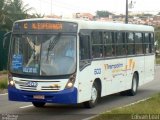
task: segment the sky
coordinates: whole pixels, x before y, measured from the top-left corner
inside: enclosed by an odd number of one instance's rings
[[[104,10],[112,12],[119,14],[125,14],[125,12],[126,0],[23,0],[24,4],[29,4],[29,6],[34,8],[34,10],[30,12],[36,13],[35,12],[47,15],[55,14],[58,15],[63,15],[75,13],[80,12],[85,12],[95,14],[96,11],[99,10]],[[136,12],[154,12],[154,13],[158,11],[160,12],[160,0],[128,0],[128,3],[133,3],[133,8],[131,9],[129,9],[129,11]]]

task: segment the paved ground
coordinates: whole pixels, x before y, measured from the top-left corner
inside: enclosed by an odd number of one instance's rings
[[[64,105],[52,104],[48,104],[43,108],[36,108],[31,105],[31,103],[26,103],[14,102],[8,101],[8,97],[7,94],[1,94],[0,97],[0,114],[2,114],[0,117],[0,119],[5,118],[8,114],[8,117],[14,117],[14,118],[18,117],[18,120],[65,120],[79,120],[87,118],[106,111],[111,109],[129,104],[140,100],[151,96],[159,92],[160,92],[160,66],[158,66],[157,68],[156,66],[156,71],[155,80],[147,84],[140,87],[137,95],[132,97],[128,96],[121,96],[118,94],[113,95],[102,98],[100,102],[95,108],[91,109],[85,109],[81,104],[77,105]]]

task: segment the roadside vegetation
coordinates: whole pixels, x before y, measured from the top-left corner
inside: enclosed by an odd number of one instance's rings
[[[0,75],[5,74],[7,74],[7,71],[5,70],[1,71],[0,70]]]
[[[159,55],[157,56],[156,57],[156,64],[160,64],[160,55]]]
[[[11,31],[12,26],[14,21],[28,18],[38,18],[36,17],[41,18],[45,16],[40,14],[39,14],[34,11],[36,10],[28,5],[30,4],[24,4],[23,0],[0,0],[0,31]],[[30,14],[29,15],[29,11],[30,13],[31,11],[36,13]]]
[[[0,78],[0,91],[2,89],[6,89],[7,87],[7,76],[6,75],[1,77]]]
[[[7,71],[5,70],[1,71],[0,72],[0,90],[8,88],[7,87]]]
[[[136,104],[121,108],[118,108],[113,110],[109,112],[106,112],[92,119],[93,120],[129,120],[138,119],[142,119],[142,117],[149,120],[150,119],[152,118],[157,119],[155,118],[159,119],[160,115],[159,117],[160,111],[160,93],[156,95],[154,95],[154,96],[150,98],[145,101],[140,102]]]

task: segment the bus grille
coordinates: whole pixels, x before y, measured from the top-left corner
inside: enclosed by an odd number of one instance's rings
[[[35,91],[44,92],[48,92],[52,91],[56,92],[60,91],[61,87],[59,85],[60,81],[55,81],[51,80],[53,81],[47,80],[42,80],[44,81],[39,80],[35,81],[37,80],[32,81],[30,80],[22,80],[16,81],[15,79],[15,85],[17,89],[28,91]],[[32,84],[27,84],[30,83]],[[55,87],[54,85],[55,83]]]

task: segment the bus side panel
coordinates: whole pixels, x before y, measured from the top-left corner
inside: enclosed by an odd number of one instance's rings
[[[137,73],[138,71],[139,81],[139,86],[140,86],[145,83],[144,82],[145,77],[144,79],[145,75],[144,77],[145,73],[145,65],[144,56],[138,56],[140,57],[135,57],[135,61],[136,67],[135,65],[136,69]]]
[[[155,75],[154,70],[154,66],[155,56],[153,55],[148,55],[150,56],[145,56],[145,76],[143,84],[144,82],[144,84],[148,82],[153,80],[154,78],[154,73]]]
[[[126,81],[127,83],[126,76],[126,68],[125,70],[126,66],[125,68],[126,64],[126,58],[117,58],[119,59],[114,59],[106,60],[104,65],[105,65],[106,70],[105,71],[106,89],[105,93],[108,95],[111,94],[126,90]]]
[[[92,61],[91,65],[85,67],[84,69],[80,71],[78,77],[79,81],[79,85],[78,87],[79,89],[78,94],[79,92],[78,97],[78,102],[80,103],[85,101],[89,101],[91,98],[91,90],[93,83],[96,78],[99,78],[100,79],[102,83],[101,82],[102,86],[102,90],[103,92],[105,88],[103,84],[104,84],[102,78],[103,78],[103,74],[102,72],[104,68],[103,66],[104,66],[103,62],[101,61]]]

